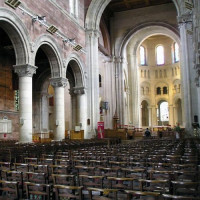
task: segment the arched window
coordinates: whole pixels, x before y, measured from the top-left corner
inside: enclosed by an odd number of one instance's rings
[[[73,17],[77,18],[78,16],[78,0],[69,0],[70,13]]]
[[[162,102],[160,105],[160,120],[163,121],[169,121],[169,113],[168,106],[168,102]]]
[[[167,94],[168,93],[167,88],[168,87],[163,87],[163,94]]]
[[[140,65],[146,65],[146,59],[145,48],[142,46],[140,46]]]
[[[163,65],[164,63],[164,49],[162,45],[160,45],[156,47],[156,57],[157,65]]]
[[[173,45],[173,52],[174,62],[179,62],[179,47],[177,43],[175,42]]]
[[[157,95],[161,95],[161,88],[159,87],[157,87]]]

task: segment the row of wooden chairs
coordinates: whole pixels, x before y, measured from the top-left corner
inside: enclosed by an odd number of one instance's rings
[[[58,185],[40,184],[28,182],[25,182],[26,194],[26,199],[43,199],[47,200],[54,199],[58,200],[65,199],[91,200],[96,199],[110,200],[112,199],[116,200],[121,199],[129,199],[136,198],[140,197],[140,199],[147,199],[152,196],[154,200],[164,199],[185,199],[187,200],[200,199],[200,197],[175,195],[166,194],[162,194],[158,191],[153,192],[149,191],[122,190],[122,189],[96,188],[92,187],[85,188],[82,186],[74,186]],[[8,181],[4,181],[0,180],[0,190],[2,195],[1,197],[5,200],[9,200],[20,199],[19,191],[18,186],[18,182]]]

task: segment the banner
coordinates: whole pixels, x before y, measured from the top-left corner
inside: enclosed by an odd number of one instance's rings
[[[97,127],[98,133],[98,137],[99,139],[103,139],[104,137],[104,122],[98,122]]]

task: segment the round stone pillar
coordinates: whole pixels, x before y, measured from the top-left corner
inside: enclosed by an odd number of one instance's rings
[[[24,143],[28,142],[32,142],[32,95],[32,77],[36,72],[37,67],[26,64],[24,65],[15,65],[14,67],[15,73],[17,73],[19,77],[19,108],[20,118],[19,122],[20,126],[19,135],[19,142],[23,142]]]
[[[77,96],[76,95],[77,99],[77,125],[80,125],[82,131],[83,129],[84,131],[84,137],[85,139],[89,138],[87,133],[86,130],[87,114],[87,105],[86,100],[85,89],[82,87],[78,87],[80,88],[74,88],[74,92]]]
[[[51,84],[54,88],[54,97],[55,101],[54,110],[54,140],[61,140],[65,138],[65,121],[64,96],[64,88],[67,84],[67,79],[63,78],[51,78],[50,81]]]

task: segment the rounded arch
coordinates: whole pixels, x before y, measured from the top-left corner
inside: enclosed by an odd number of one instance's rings
[[[89,6],[86,16],[85,22],[85,26],[88,30],[89,29],[99,30],[100,19],[101,19],[102,14],[106,7],[111,1],[112,0],[92,0]],[[178,15],[180,15],[180,0],[172,0],[176,8]]]
[[[74,77],[75,85],[73,86],[78,87],[86,87],[85,78],[86,80],[87,76],[86,72],[84,72],[85,67],[83,62],[79,56],[75,53],[73,53],[69,55],[65,61],[65,65],[66,69],[65,68],[65,73],[67,73],[67,67],[70,63],[73,66],[72,69]]]
[[[156,100],[156,105],[157,105],[161,102],[168,102],[169,103],[167,98],[163,97],[161,97]]]
[[[3,29],[8,35],[13,45],[16,57],[16,65],[25,64],[30,63],[30,56],[29,58],[30,52],[30,48],[29,43],[30,45],[30,40],[28,32],[23,23],[17,15],[11,11],[5,8],[0,8],[0,27],[4,28]]]
[[[133,50],[133,54],[135,55],[141,43],[147,38],[154,35],[165,35],[171,38],[178,43],[179,47],[180,45],[180,40],[178,30],[176,29],[172,26],[166,23],[162,22],[147,22],[149,23],[144,23],[137,26],[130,30],[124,37],[121,42],[119,53],[118,57],[119,56],[121,56],[123,57],[126,48],[129,43],[131,43],[130,47],[131,46]]]
[[[90,30],[90,29],[95,30],[99,30],[100,20],[103,12],[106,7],[110,2],[112,0],[106,0],[108,1],[102,0],[92,0],[90,4],[86,15],[85,26],[86,28]]]
[[[151,105],[151,100],[145,97],[143,98],[141,98],[140,105],[141,105],[143,101],[146,101],[148,105]]]
[[[57,43],[54,38],[49,35],[42,35],[36,40],[33,48],[33,52],[35,52],[35,54],[33,58],[34,62],[35,62],[36,55],[39,48],[41,48],[45,53],[48,58],[50,64],[51,70],[51,77],[54,78],[63,77],[62,71],[63,65],[63,63],[61,57],[61,53],[58,46],[57,47]]]

